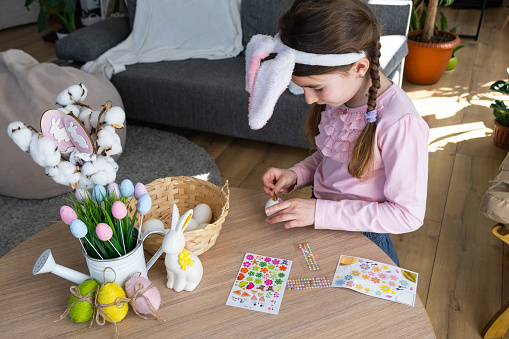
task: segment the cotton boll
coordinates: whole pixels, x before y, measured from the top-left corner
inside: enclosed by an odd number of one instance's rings
[[[32,138],[30,145],[30,154],[32,158],[36,163],[42,167],[55,166],[58,164],[61,158],[61,155],[57,148],[55,143],[52,139],[45,137],[39,138],[36,133]]]
[[[63,107],[73,104],[74,102],[71,95],[67,89],[65,89],[57,95],[56,100],[57,104],[61,105]]]
[[[78,106],[71,104],[65,107],[61,108],[59,108],[59,110],[67,114],[73,113],[72,114],[77,117],[78,117],[80,113],[80,110]]]
[[[92,129],[92,126],[90,121],[90,117],[93,111],[91,109],[84,107],[85,108],[81,108],[80,113],[78,117],[79,119],[83,124],[88,132],[90,133]]]
[[[88,177],[90,177],[96,173],[98,172],[98,170],[93,163],[93,161],[88,162],[84,163],[81,169],[82,174]]]
[[[91,115],[90,116],[90,121],[91,125],[93,128],[97,128],[98,126],[98,118],[101,112],[102,111],[93,111]],[[101,118],[101,123],[105,122],[104,121],[104,114]]]
[[[94,166],[98,171],[89,178],[96,184],[102,185],[104,186],[111,182],[115,181],[116,175],[117,169],[118,171],[118,166],[114,160],[108,157],[100,156],[98,154],[96,161],[92,162]]]
[[[121,153],[122,149],[120,137],[114,132],[107,128],[103,128],[98,134],[97,144],[99,147],[97,153],[105,155],[110,156]],[[108,127],[113,128],[110,126],[106,126]]]
[[[105,117],[105,123],[112,126],[116,128],[124,128],[125,117],[125,113],[123,109],[121,107],[117,106],[113,106],[106,112]]]
[[[88,90],[86,86],[82,83],[79,84],[79,85],[82,89],[82,94],[80,100],[79,98],[79,102],[83,102],[86,98],[88,94]]]
[[[9,137],[11,137],[14,142],[19,148],[25,152],[29,151],[30,144],[33,136],[35,132],[27,128],[22,121],[17,121],[8,125],[7,130]]]
[[[72,100],[76,102],[79,102],[82,96],[83,92],[83,90],[81,86],[79,85],[72,85],[68,87],[67,90],[70,94]]]
[[[88,190],[93,189],[93,188],[95,185],[93,181],[88,177],[82,173],[80,173],[79,186],[80,187],[82,187]],[[83,168],[82,169],[83,171]]]
[[[80,178],[80,173],[77,171],[76,166],[67,161],[60,161],[58,165],[52,168],[48,173],[52,178],[56,182],[63,185],[69,185],[74,184],[78,182]]]

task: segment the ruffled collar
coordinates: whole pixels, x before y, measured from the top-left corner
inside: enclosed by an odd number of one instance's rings
[[[356,141],[366,123],[364,115],[367,109],[367,105],[353,108],[349,108],[344,105],[337,107],[327,107],[322,113],[321,120],[319,126],[319,134],[315,137],[315,141],[318,148],[322,152],[324,156],[330,157],[342,163],[348,163]],[[377,102],[377,108],[378,114],[384,109],[383,104]]]

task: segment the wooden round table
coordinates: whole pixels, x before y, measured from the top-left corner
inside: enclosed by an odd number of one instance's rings
[[[263,209],[268,197],[259,192],[231,187],[230,209],[216,244],[200,256],[204,269],[203,279],[195,291],[178,293],[166,288],[166,275],[164,260],[158,260],[148,272],[148,277],[159,289],[162,299],[159,313],[165,322],[141,319],[131,309],[118,326],[119,338],[209,338],[268,337],[415,338],[434,338],[433,328],[419,298],[412,307],[371,297],[344,288],[327,288],[285,291],[278,316],[229,306],[226,302],[240,266],[246,252],[294,260],[289,278],[319,277],[326,276],[332,280],[340,255],[348,255],[393,264],[387,255],[362,234],[351,232],[318,230],[308,227],[287,230],[280,224],[266,224]],[[0,327],[5,338],[42,337],[58,336],[72,338],[113,337],[115,333],[114,325],[107,323],[103,326],[72,322],[69,317],[55,322],[65,310],[70,296],[69,289],[74,283],[49,273],[33,276],[32,269],[43,250],[50,248],[57,264],[88,274],[86,264],[78,240],[74,238],[65,224],[55,223],[28,239],[0,259],[0,305]],[[308,269],[297,244],[308,242],[318,258],[320,270],[314,271]],[[151,255],[145,252],[146,261]]]

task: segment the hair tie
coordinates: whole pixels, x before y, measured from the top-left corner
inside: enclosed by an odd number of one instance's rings
[[[375,109],[364,113],[364,116],[366,120],[368,123],[372,123],[376,122],[377,118],[377,110]]]

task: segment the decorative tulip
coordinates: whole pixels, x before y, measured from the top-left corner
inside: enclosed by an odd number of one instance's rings
[[[102,260],[103,258],[97,250],[90,242],[86,237],[87,233],[88,233],[88,229],[84,222],[78,219],[75,219],[71,221],[70,226],[71,233],[77,238],[80,240],[80,244],[81,244],[85,252],[86,254],[86,250],[84,248],[82,243],[81,243],[81,239],[84,238],[95,251],[99,256]]]
[[[65,224],[70,225],[70,224],[73,220],[77,219],[77,215],[76,212],[70,207],[65,205],[61,207],[60,211],[60,215],[62,220]]]
[[[123,196],[126,197],[131,197],[134,193],[134,186],[132,182],[128,179],[124,179],[121,184],[120,186],[120,190]]]
[[[93,199],[98,203],[103,202],[104,198],[106,195],[106,189],[101,185],[96,185],[93,190],[92,195]]]

